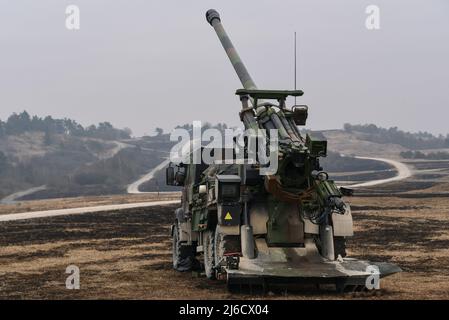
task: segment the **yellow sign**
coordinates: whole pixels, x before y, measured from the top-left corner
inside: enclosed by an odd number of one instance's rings
[[[228,211],[227,214],[226,214],[224,219],[227,220],[232,220],[232,217],[230,213]]]

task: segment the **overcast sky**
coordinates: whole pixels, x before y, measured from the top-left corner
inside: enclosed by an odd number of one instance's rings
[[[435,133],[449,133],[449,0],[420,1],[404,0],[281,1],[269,0],[238,1],[184,0],[71,0],[0,0],[0,118],[4,120],[13,112],[27,111],[32,114],[74,118],[84,125],[108,120],[118,127],[130,127],[136,135],[151,134],[157,126],[169,130],[175,125],[197,120],[238,125],[240,104],[233,92],[241,86],[213,30],[207,23],[204,16],[206,9],[215,8],[220,12],[223,24],[260,89],[293,89],[293,32],[298,32],[299,85],[306,93],[298,102],[310,105],[308,127],[314,129],[342,128],[343,123],[373,123],[383,126],[393,126],[412,131],[426,130]],[[80,30],[71,32],[65,28],[65,9],[68,4],[78,5],[81,13]],[[367,30],[365,8],[372,3],[380,8],[380,30]]]

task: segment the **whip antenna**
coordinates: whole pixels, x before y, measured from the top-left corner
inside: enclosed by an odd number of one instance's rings
[[[296,30],[294,33],[294,90],[297,90],[297,41]],[[297,101],[297,99],[296,95],[294,98],[295,106]]]

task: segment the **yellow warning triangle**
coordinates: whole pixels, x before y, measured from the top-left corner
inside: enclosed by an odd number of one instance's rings
[[[227,214],[226,214],[224,219],[227,220],[232,220],[232,217],[230,213],[228,211]]]

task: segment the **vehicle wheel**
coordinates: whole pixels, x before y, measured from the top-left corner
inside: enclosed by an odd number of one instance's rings
[[[220,227],[217,225],[215,233],[215,239],[214,243],[215,247],[215,257],[214,257],[216,265],[225,265],[225,262],[223,260],[224,255],[228,253],[241,253],[240,237],[235,235],[225,235],[220,232]]]
[[[211,230],[207,230],[202,233],[203,241],[203,252],[204,266],[206,277],[209,279],[215,279],[215,257],[214,248],[215,232]]]
[[[342,258],[346,257],[347,253],[346,252],[346,241],[345,237],[334,237],[334,251],[335,259],[337,259],[340,254]],[[320,254],[322,254],[321,241],[319,237],[320,236],[314,236],[315,243]]]
[[[180,230],[177,221],[174,225],[172,243],[172,248],[173,268],[178,271],[182,272],[191,270],[194,263],[195,258],[191,249],[191,246],[186,246],[179,240],[180,238],[179,234]]]
[[[342,258],[346,257],[347,253],[346,252],[346,239],[347,238],[339,236],[341,237],[334,237],[334,247],[335,259],[339,258],[338,257],[338,255],[341,255]]]

